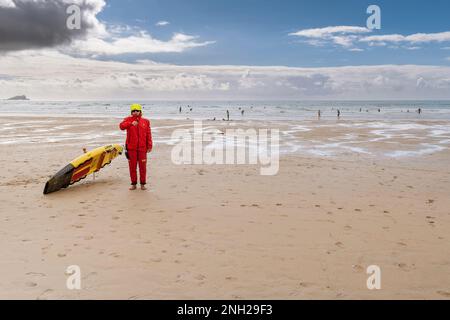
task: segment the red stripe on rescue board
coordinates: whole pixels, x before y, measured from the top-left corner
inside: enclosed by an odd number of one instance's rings
[[[77,171],[72,177],[71,182],[75,182],[79,180],[89,173],[90,169],[90,167],[87,168],[81,171]]]

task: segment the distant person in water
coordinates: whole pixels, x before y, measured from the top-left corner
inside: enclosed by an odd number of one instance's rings
[[[142,117],[142,106],[138,104],[133,104],[131,107],[131,115],[123,120],[120,124],[120,130],[127,130],[126,147],[126,153],[129,164],[129,169],[131,182],[131,186],[130,190],[137,190],[136,186],[138,181],[137,174],[137,167],[139,163],[140,186],[142,190],[146,190],[147,157],[147,153],[151,153],[153,146],[151,129],[149,120]]]
[[[230,121],[230,114],[228,109],[227,112],[227,121]]]
[[[182,113],[182,107],[180,105],[179,109],[179,113]]]
[[[337,117],[340,118],[341,114],[341,112],[338,108],[337,113]]]
[[[245,111],[242,109],[241,111],[241,115],[244,116]]]
[[[420,107],[418,110],[418,111],[419,116],[422,112],[422,109]]]
[[[318,117],[320,120],[321,116],[321,110],[318,110]]]

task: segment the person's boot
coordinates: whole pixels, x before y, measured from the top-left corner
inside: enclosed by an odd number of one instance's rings
[[[141,190],[146,191],[144,190],[148,190],[147,189],[145,185],[141,185]]]
[[[129,189],[131,191],[133,191],[137,189],[136,185],[132,185]]]

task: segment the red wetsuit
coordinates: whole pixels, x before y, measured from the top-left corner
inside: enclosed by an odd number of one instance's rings
[[[153,147],[152,136],[151,132],[150,121],[140,116],[131,116],[124,119],[120,124],[120,130],[127,130],[126,147],[128,151],[130,177],[132,185],[137,185],[137,164],[139,163],[140,182],[142,186],[147,183],[146,178],[147,152],[151,151]],[[132,124],[135,121],[139,122],[136,126]]]

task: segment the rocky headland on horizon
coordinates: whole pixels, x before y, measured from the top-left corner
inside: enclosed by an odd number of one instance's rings
[[[19,96],[15,96],[7,99],[5,99],[10,101],[15,100],[25,100],[23,101],[28,100],[26,101],[31,100],[25,95],[17,95]]]

